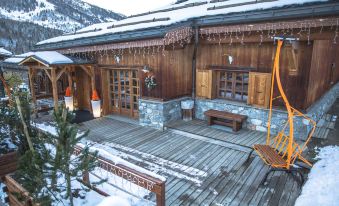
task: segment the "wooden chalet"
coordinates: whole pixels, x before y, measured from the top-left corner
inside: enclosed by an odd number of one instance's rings
[[[0,46],[0,61],[4,60],[4,59],[9,57],[13,55],[12,52],[9,51]]]
[[[276,45],[273,37],[282,36],[296,37],[298,41],[285,41],[282,49],[280,61],[282,83],[292,105],[298,109],[312,113],[316,117],[333,102],[326,94],[335,90],[339,77],[339,39],[338,35],[339,25],[339,1],[330,1],[303,0],[298,2],[282,0],[232,1],[220,0],[189,0],[156,10],[132,16],[120,21],[103,23],[90,26],[71,34],[67,34],[40,42],[35,47],[38,52],[53,51],[75,61],[64,63],[49,63],[32,55],[23,60],[21,64],[30,67],[30,77],[33,96],[41,87],[37,87],[33,80],[37,70],[45,71],[52,86],[53,97],[56,106],[59,92],[63,92],[66,85],[71,85],[76,95],[76,108],[90,110],[90,97],[92,90],[96,89],[102,101],[102,115],[116,114],[138,119],[144,125],[162,128],[169,122],[181,117],[180,101],[187,99],[195,99],[195,118],[204,119],[203,112],[209,109],[224,110],[249,116],[247,120],[247,128],[264,131],[271,84],[271,74]],[[323,105],[322,101],[326,101],[326,108],[311,110],[317,103]],[[283,102],[278,98],[273,103],[278,112]],[[57,83],[66,74],[64,87],[59,88]],[[153,85],[148,85],[148,77],[152,77]],[[275,126],[279,127],[279,119]],[[282,117],[285,111],[280,111]]]

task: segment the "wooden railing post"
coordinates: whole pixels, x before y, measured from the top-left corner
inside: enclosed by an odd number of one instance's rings
[[[161,186],[161,190],[160,194],[156,194],[156,205],[159,206],[165,206],[165,184],[164,182]]]

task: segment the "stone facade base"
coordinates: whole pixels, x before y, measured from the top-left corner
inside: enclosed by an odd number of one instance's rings
[[[183,98],[176,99],[164,102],[160,101],[152,100],[140,99],[139,102],[139,121],[140,125],[145,126],[149,126],[158,129],[163,130],[165,125],[170,122],[173,121],[178,120],[182,118],[181,107],[181,101],[187,100],[192,98],[187,97],[183,97]]]
[[[210,109],[214,109],[222,111],[226,111],[234,113],[248,116],[248,118],[245,126],[249,129],[263,132],[267,132],[268,118],[269,110],[267,109],[258,108],[248,105],[244,103],[240,103],[232,101],[222,100],[218,100],[199,99],[197,98],[195,102],[195,116],[198,119],[206,120],[204,112]],[[339,83],[334,86],[314,104],[308,109],[306,115],[317,122],[330,108],[333,104],[339,95]],[[294,126],[294,130],[295,138],[300,140],[304,140],[306,139],[311,128],[310,122],[303,118],[299,117],[295,117]],[[282,110],[273,110],[272,114],[271,127],[271,133],[276,134],[281,130],[286,123],[287,119],[287,112]]]
[[[232,101],[216,99],[212,100],[196,98],[195,101],[195,118],[203,120],[206,120],[204,112],[210,109],[225,111],[248,116],[247,122],[243,125],[249,129],[263,132],[267,132],[268,119],[269,109],[258,108],[242,103]],[[180,101],[191,99],[190,97],[185,97],[164,102],[152,100],[139,99],[139,121],[140,125],[147,126],[162,130],[170,121],[178,120],[182,118]],[[308,109],[306,115],[316,121],[318,121],[331,107],[339,95],[339,83],[335,85],[315,103]],[[310,122],[301,117],[295,117],[294,126],[295,139],[304,140],[306,139],[311,128]],[[281,130],[286,123],[287,119],[287,112],[282,110],[273,110],[271,124],[271,133],[276,134]]]

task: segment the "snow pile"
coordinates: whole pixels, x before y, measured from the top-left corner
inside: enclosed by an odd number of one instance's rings
[[[101,203],[96,206],[130,206],[130,204],[124,199],[117,196],[111,196],[106,198],[101,202]]]
[[[0,205],[3,205],[1,203],[4,203],[5,195],[6,197],[5,193],[4,193],[2,188],[5,186],[0,182],[0,201]]]
[[[144,199],[145,197],[149,197],[150,191],[147,190],[122,178],[111,173],[105,170],[100,168],[96,168],[93,172],[90,173],[90,182],[98,182],[103,179],[108,180],[102,184],[97,186],[97,188],[107,193],[111,196],[115,197],[119,197],[125,201],[128,205],[135,206],[143,206],[154,205],[154,203],[148,200]],[[105,198],[101,197],[99,202]]]
[[[316,158],[320,160],[314,164],[314,165],[310,172],[308,180],[304,186],[303,185],[302,193],[297,200],[295,206],[319,206],[317,205],[326,206],[334,206],[339,204],[339,194],[338,190],[339,186],[339,146],[328,146],[327,147],[321,148]]]

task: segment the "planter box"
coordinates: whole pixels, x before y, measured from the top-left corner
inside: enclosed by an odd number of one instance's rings
[[[0,155],[0,178],[6,175],[14,172],[17,170],[18,160],[18,153],[16,152],[10,152],[10,153],[2,155]]]

